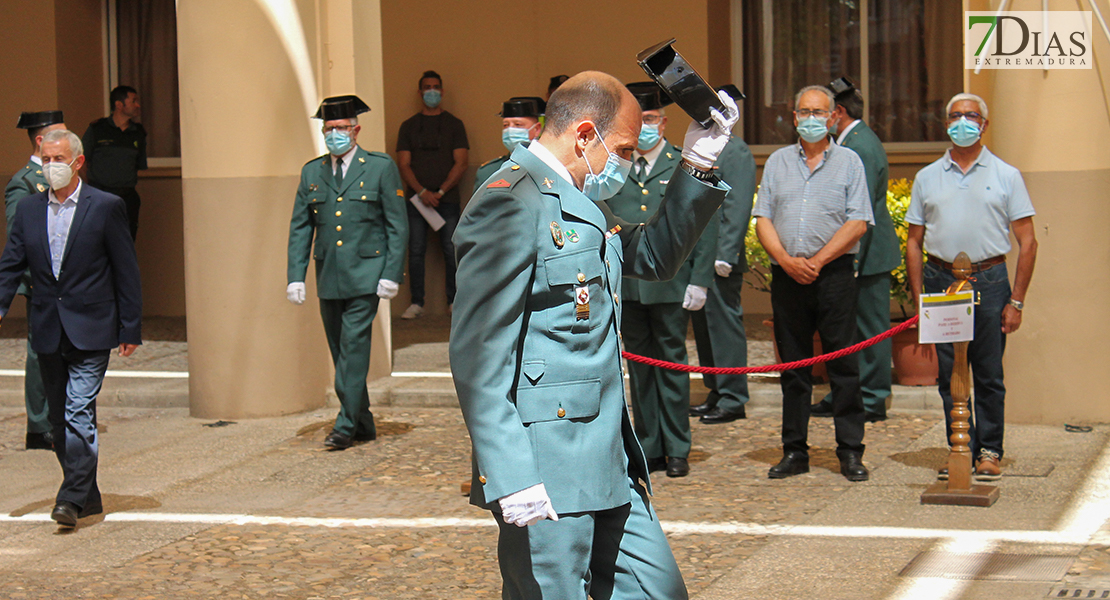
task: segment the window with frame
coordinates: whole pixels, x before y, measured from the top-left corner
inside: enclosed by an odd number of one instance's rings
[[[961,0],[795,0],[788,2],[769,0],[734,0],[733,9],[740,10],[742,79],[748,98],[743,105],[746,140],[751,144],[784,145],[796,141],[792,114],[794,93],[806,85],[825,85],[843,75],[856,82],[865,99],[865,120],[883,142],[946,142],[943,111],[947,100],[962,90]]]
[[[141,121],[147,132],[147,151],[154,167],[158,158],[180,158],[180,131],[175,0],[107,0],[110,45],[108,89],[121,85],[130,85],[137,90],[141,107]]]

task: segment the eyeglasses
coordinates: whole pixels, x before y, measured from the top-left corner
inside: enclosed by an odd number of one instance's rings
[[[829,110],[811,109],[799,109],[794,111],[797,116],[803,118],[811,117],[826,118],[831,114]]]
[[[330,127],[326,126],[322,128],[322,131],[325,135],[333,131],[337,130],[341,132],[348,133],[352,131],[355,126],[353,125],[348,125],[344,126],[332,126]]]
[[[663,117],[659,115],[644,115],[642,119],[642,123],[648,125],[656,125],[662,123]]]
[[[954,121],[962,118],[966,118],[970,120],[981,122],[985,119],[981,114],[974,112],[954,112],[947,115],[948,121]]]

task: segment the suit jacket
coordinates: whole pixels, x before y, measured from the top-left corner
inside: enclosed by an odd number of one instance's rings
[[[678,166],[681,160],[681,150],[664,140],[664,147],[646,177],[636,175],[634,165],[627,182],[616,195],[605,202],[617,217],[631,223],[643,223],[650,219],[660,208],[669,183],[678,171]],[[629,277],[622,283],[624,297],[628,300],[651,304],[683,302],[687,285],[709,286],[713,279],[714,240],[705,240],[704,232],[697,246],[673,278],[665,281],[643,281]],[[704,229],[715,239],[716,224],[714,220]]]
[[[542,482],[558,513],[604,510],[630,501],[628,475],[648,481],[647,465],[626,409],[619,337],[622,274],[653,280],[670,279],[680,268],[725,195],[725,189],[707,185],[680,171],[675,175],[660,210],[644,224],[630,224],[614,216],[604,202],[592,202],[526,148],[517,148],[507,162],[470,201],[454,234],[459,286],[454,305],[449,356],[456,388],[472,443],[474,468],[471,503],[494,508],[497,499]]]
[[[6,234],[10,234],[14,220],[17,205],[21,199],[39,192],[47,192],[47,183],[41,169],[41,165],[29,159],[27,165],[11,178],[5,189]],[[24,295],[30,295],[30,277],[28,272],[24,277],[18,289],[17,293]]]
[[[867,183],[872,202],[875,225],[869,228],[860,241],[860,249],[856,256],[856,271],[863,276],[889,272],[900,265],[902,259],[899,242],[886,204],[889,178],[887,156],[880,140],[869,126],[861,120],[852,129],[847,135],[842,145],[855,151],[860,157],[864,165]]]
[[[402,283],[405,252],[408,239],[408,220],[400,174],[389,155],[357,148],[340,186],[335,184],[329,155],[315,158],[303,167],[292,216],[288,244],[288,282],[304,282],[310,256],[315,260],[317,295],[324,299],[342,299],[375,294],[379,278]]]
[[[713,233],[717,233],[715,259],[732,265],[734,274],[748,271],[745,249],[745,238],[750,225],[756,187],[756,163],[748,145],[740,137],[733,137],[729,141],[715,164],[719,177],[731,187],[719,211],[719,229],[712,231],[708,228],[702,239],[706,239]]]
[[[83,181],[63,254],[60,274],[56,279],[52,269],[47,229],[48,193],[37,193],[19,202],[9,238],[0,261],[0,308],[7,310],[16,292],[21,274],[29,267],[34,291],[30,302],[29,321],[34,334],[31,347],[40,354],[57,353],[63,330],[75,347],[82,350],[107,350],[124,343],[140,344],[142,304],[140,277],[133,241],[130,235],[125,205],[119,197],[97,190]]]

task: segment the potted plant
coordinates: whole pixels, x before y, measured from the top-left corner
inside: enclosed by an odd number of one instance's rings
[[[917,312],[912,302],[905,260],[908,232],[908,225],[905,220],[905,215],[910,203],[913,182],[906,178],[889,180],[887,196],[887,205],[898,238],[903,259],[902,263],[891,272],[891,296],[898,304],[901,311],[901,318],[895,320],[902,321]],[[936,384],[938,369],[936,353],[933,345],[922,345],[918,343],[918,333],[915,327],[895,335],[892,341],[892,357],[894,364],[894,378],[897,384],[916,386]]]

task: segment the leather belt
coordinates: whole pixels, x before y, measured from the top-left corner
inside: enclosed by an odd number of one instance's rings
[[[984,271],[992,267],[1005,262],[1006,258],[1004,254],[978,262],[971,263],[971,272],[974,273]],[[954,270],[954,265],[933,256],[928,256],[927,261],[944,269],[950,271]]]

